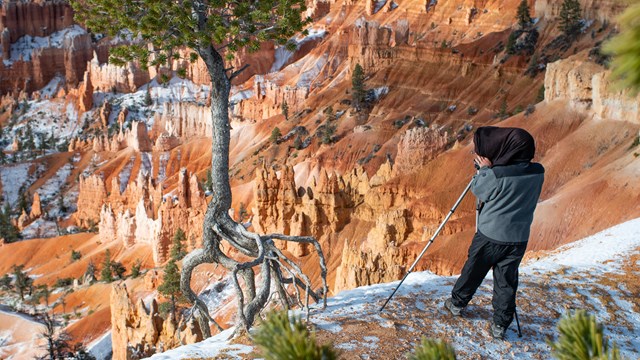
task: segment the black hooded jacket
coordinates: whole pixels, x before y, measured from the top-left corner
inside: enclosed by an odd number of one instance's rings
[[[544,178],[544,167],[540,164],[531,162],[535,153],[535,143],[533,138],[526,130],[515,128],[479,127],[474,135],[475,153],[488,158],[493,164],[491,168],[483,166],[474,178],[471,190],[483,205],[478,219],[478,231],[495,242],[502,244],[524,244],[528,241],[534,212],[540,195]]]

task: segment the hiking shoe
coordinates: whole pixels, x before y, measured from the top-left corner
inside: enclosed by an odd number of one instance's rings
[[[496,324],[492,322],[491,325],[491,334],[494,339],[497,339],[504,340],[505,332],[506,332],[506,328]]]
[[[452,315],[455,316],[461,316],[461,312],[463,309],[463,307],[459,307],[454,305],[451,298],[448,298],[444,303],[444,307],[448,310],[449,310]]]

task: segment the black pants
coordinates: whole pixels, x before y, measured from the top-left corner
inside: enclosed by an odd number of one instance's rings
[[[503,245],[492,241],[478,231],[472,241],[468,254],[468,258],[458,279],[452,291],[453,305],[463,307],[467,305],[484,279],[489,270],[493,267],[493,275],[494,283],[492,303],[494,311],[493,319],[496,324],[507,328],[512,321],[516,306],[515,301],[518,282],[518,268],[526,249],[526,243],[521,245]]]

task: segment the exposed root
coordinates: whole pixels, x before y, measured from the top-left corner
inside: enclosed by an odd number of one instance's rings
[[[326,277],[327,273],[326,262],[320,244],[313,237],[272,234],[260,236],[247,230],[244,226],[235,222],[225,214],[216,216],[211,203],[205,217],[204,240],[204,248],[195,250],[184,259],[181,281],[181,290],[188,300],[194,304],[194,313],[197,308],[198,321],[214,323],[219,330],[223,330],[209,314],[206,304],[199,299],[190,287],[190,278],[195,267],[201,264],[208,263],[220,264],[230,271],[236,292],[238,305],[237,326],[233,336],[249,331],[256,317],[274,297],[270,296],[271,290],[271,281],[273,281],[283,307],[288,309],[290,305],[285,284],[293,286],[298,306],[306,308],[308,318],[309,310],[309,296],[318,304],[322,295],[324,309],[326,306],[327,286]],[[323,286],[320,294],[313,291],[311,281],[298,265],[282,253],[275,245],[273,240],[313,244],[318,254]],[[228,257],[220,248],[220,243],[224,239],[242,254],[253,259],[245,262],[239,262]],[[253,268],[260,266],[260,284],[256,288],[256,279]],[[307,298],[303,305],[300,288],[304,290]],[[244,287],[240,285],[239,276],[243,279]],[[283,271],[287,273],[290,277],[283,277]]]

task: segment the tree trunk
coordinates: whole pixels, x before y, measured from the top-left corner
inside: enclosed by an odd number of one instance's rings
[[[232,274],[238,298],[238,327],[236,331],[248,330],[269,299],[272,280],[276,282],[277,290],[286,281],[295,287],[303,283],[309,293],[317,302],[320,297],[309,289],[311,284],[309,279],[294,262],[288,259],[275,247],[273,239],[309,243],[313,243],[319,255],[323,285],[324,306],[326,306],[326,266],[320,246],[315,239],[308,237],[294,237],[278,234],[261,236],[250,232],[231,218],[229,212],[232,202],[232,196],[229,179],[229,153],[230,141],[229,98],[231,87],[231,78],[244,68],[228,76],[222,56],[209,42],[199,45],[196,50],[206,65],[212,84],[211,93],[212,137],[211,188],[213,195],[206,211],[203,226],[203,248],[194,250],[184,258],[180,284],[181,291],[199,313],[195,315],[205,338],[210,336],[208,325],[209,321],[222,329],[209,314],[206,304],[200,300],[190,287],[191,274],[198,265],[205,263],[214,263],[221,264]],[[193,2],[193,12],[200,31],[206,32],[206,6],[199,0]],[[220,248],[220,242],[225,240],[238,251],[253,260],[241,263],[227,256]],[[292,278],[283,279],[271,274],[285,264]],[[261,286],[257,289],[253,268],[259,266],[262,278]],[[243,278],[246,290],[241,289],[238,276]]]

